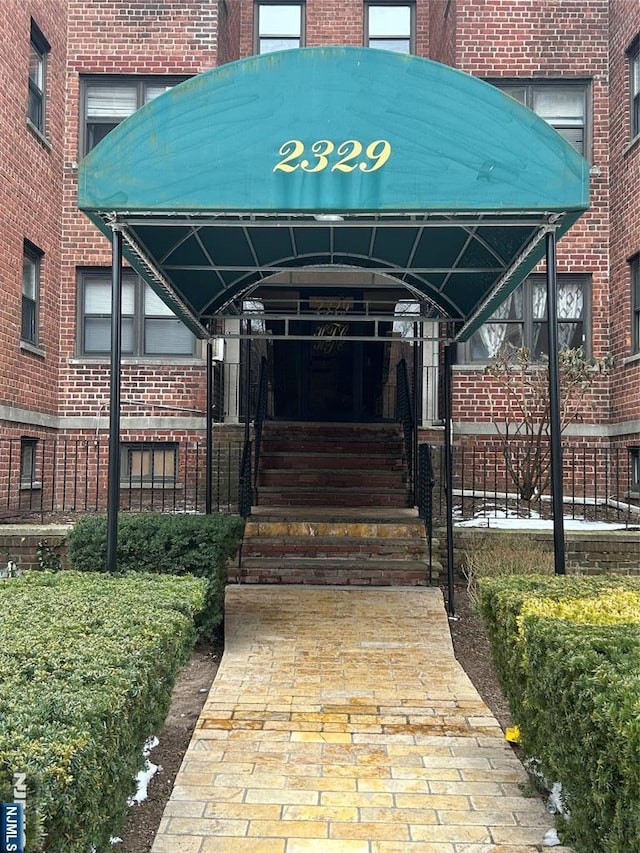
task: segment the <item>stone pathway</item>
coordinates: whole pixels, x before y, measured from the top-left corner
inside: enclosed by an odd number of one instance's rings
[[[152,853],[524,853],[538,851],[553,821],[538,798],[524,796],[519,785],[526,784],[526,775],[498,725],[454,657],[442,596],[439,589],[229,586],[226,597],[226,644],[223,659],[164,813]]]

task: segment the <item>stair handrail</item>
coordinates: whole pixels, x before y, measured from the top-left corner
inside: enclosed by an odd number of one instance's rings
[[[252,444],[251,440],[247,440],[244,444],[240,467],[239,483],[238,506],[239,515],[244,518],[248,517],[251,511],[253,501],[252,475]]]
[[[435,479],[432,458],[432,447],[427,444],[418,444],[418,468],[417,501],[418,515],[423,520],[429,548],[429,583],[432,584],[433,564],[433,490]]]
[[[268,380],[268,365],[266,357],[262,356],[260,364],[258,383],[256,406],[254,420],[254,431],[255,449],[253,471],[254,480],[253,485],[253,490],[255,502],[258,503],[258,491],[257,487],[261,449],[263,423],[266,418],[267,408]]]
[[[396,406],[396,419],[401,422],[403,430],[405,459],[409,488],[409,494],[415,504],[413,464],[414,446],[414,421],[413,406],[406,359],[402,358],[396,366],[396,385],[397,389]]]

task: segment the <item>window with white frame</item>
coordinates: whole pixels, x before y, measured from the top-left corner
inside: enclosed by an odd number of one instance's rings
[[[158,357],[191,356],[195,355],[195,337],[144,281],[132,271],[123,271],[122,284],[121,317],[122,355]],[[111,272],[107,270],[87,270],[79,272],[79,354],[90,356],[106,355],[110,352],[111,306]]]
[[[494,313],[488,322],[472,335],[467,345],[467,360],[485,362],[507,346],[528,347],[534,360],[543,360],[548,355],[547,296],[545,276],[534,275],[530,277],[517,288]],[[586,355],[590,356],[590,285],[587,276],[558,275],[558,335],[561,348],[582,348]]]
[[[22,280],[21,336],[20,340],[38,346],[40,285],[41,260],[43,253],[36,247],[28,241],[24,241]]]
[[[581,155],[586,157],[588,153],[588,124],[587,97],[589,89],[585,82],[569,82],[561,80],[528,82],[516,81],[505,82],[493,79],[492,83],[541,117],[564,137]]]
[[[31,19],[30,51],[29,56],[28,102],[27,115],[29,123],[43,135],[45,131],[46,105],[46,77],[47,57],[50,51],[50,45],[35,22]]]
[[[640,255],[636,255],[630,262],[631,274],[631,293],[632,315],[631,321],[632,325],[632,353],[640,353]]]
[[[369,47],[408,54],[414,51],[414,17],[415,11],[414,4],[408,3],[380,2],[367,2],[365,6],[365,44]]]
[[[118,77],[84,77],[81,81],[81,134],[80,149],[83,157],[121,122],[145,104],[162,94],[187,78],[163,77],[140,78],[127,76]]]
[[[631,105],[631,119],[630,123],[631,137],[634,138],[640,134],[640,35],[634,43],[628,53],[629,61],[629,73]]]
[[[20,441],[20,484],[21,488],[33,488],[37,483],[36,467],[37,459],[37,439],[28,437],[22,437]]]
[[[143,488],[152,488],[176,484],[178,444],[170,442],[156,442],[152,443],[126,443],[121,446],[121,482],[124,486]]]
[[[297,2],[283,3],[257,2],[255,6],[255,52],[261,54],[301,47],[304,43],[304,3]]]

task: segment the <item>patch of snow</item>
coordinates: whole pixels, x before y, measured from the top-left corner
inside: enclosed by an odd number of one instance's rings
[[[553,519],[527,518],[514,516],[507,517],[492,514],[490,515],[478,516],[465,521],[455,522],[455,527],[481,527],[499,529],[522,529],[553,530]],[[564,519],[564,530],[591,531],[614,530],[625,529],[625,525],[608,522],[579,519],[569,517]]]
[[[156,765],[149,761],[149,756],[151,751],[160,744],[156,736],[148,738],[143,747],[143,755],[145,759],[145,768],[137,773],[136,782],[137,788],[135,794],[128,799],[128,805],[131,806],[142,803],[148,797],[148,785],[155,774],[162,769],[159,765]]]
[[[541,845],[548,847],[559,846],[561,843],[555,828],[549,830],[546,832]]]
[[[119,844],[123,843],[123,839],[119,837],[111,837],[110,840],[110,844],[113,845]]]

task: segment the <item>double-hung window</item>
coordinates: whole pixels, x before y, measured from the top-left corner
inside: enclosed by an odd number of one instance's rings
[[[632,353],[640,353],[640,255],[636,255],[632,260],[630,265],[631,271],[631,281],[632,329]]]
[[[631,110],[631,119],[630,124],[631,138],[634,138],[640,134],[640,35],[634,43],[628,53],[629,63]]]
[[[556,130],[583,156],[588,156],[587,100],[588,86],[585,82],[550,81],[519,82],[506,82],[491,80],[497,87],[530,109],[542,118]]]
[[[168,90],[186,78],[153,77],[149,78],[114,77],[84,77],[82,81],[82,137],[80,146],[83,157],[121,122],[142,106]]]
[[[195,352],[195,339],[193,335],[146,283],[131,271],[124,271],[122,281],[121,320],[122,354],[133,356],[168,357],[176,356],[185,357],[193,356]],[[80,315],[79,319],[80,339],[80,354],[90,356],[106,355],[110,352],[111,306],[111,276],[108,270],[93,270],[80,272],[79,287]]]
[[[40,275],[42,252],[25,240],[23,255],[22,286],[21,331],[21,340],[33,345],[38,346],[40,282]]]
[[[415,8],[413,4],[386,2],[388,3],[368,2],[365,7],[365,44],[369,47],[408,54],[414,51],[413,37]]]
[[[43,34],[33,20],[31,20],[30,51],[29,57],[28,100],[27,116],[30,124],[41,134],[45,133],[46,72],[47,56],[50,50],[50,46]]]
[[[472,335],[468,345],[468,360],[485,362],[494,356],[505,346],[528,347],[533,360],[541,360],[548,356],[547,301],[545,276],[532,275],[520,285],[494,313],[488,322]],[[589,321],[590,317],[590,290],[588,278],[584,276],[563,275],[558,277],[558,335],[560,348],[582,348],[586,356],[590,355]]]
[[[304,43],[304,4],[299,2],[282,2],[278,3],[258,2],[255,6],[255,47],[256,53],[261,54],[301,47]]]

